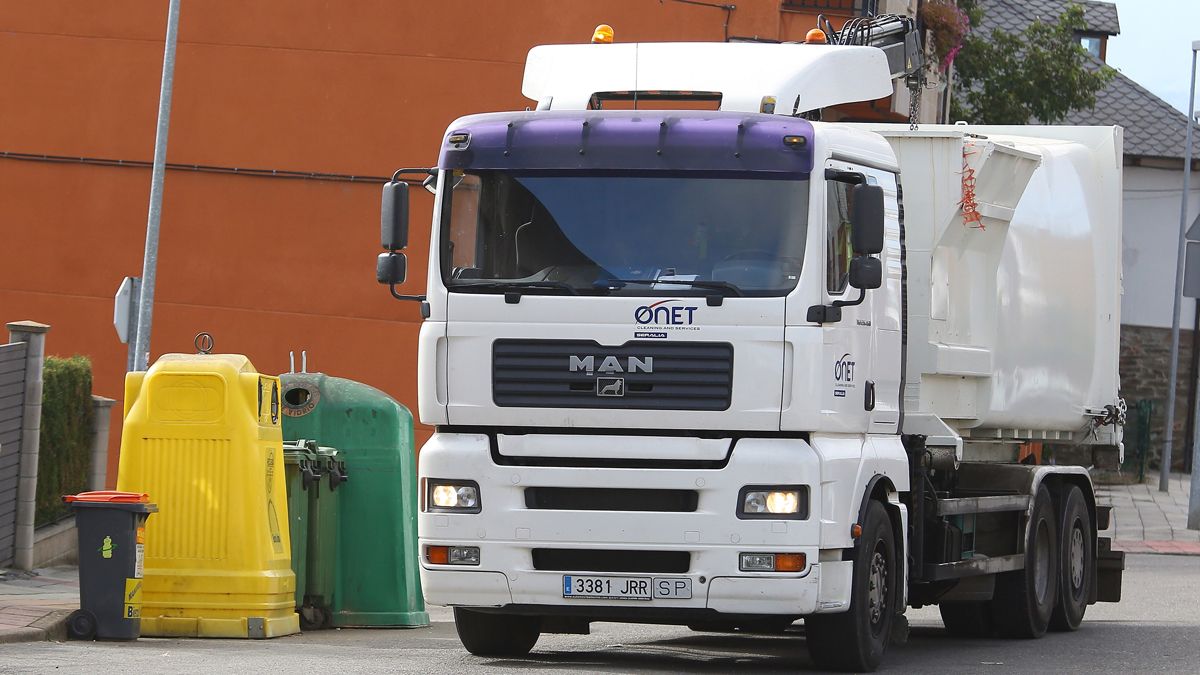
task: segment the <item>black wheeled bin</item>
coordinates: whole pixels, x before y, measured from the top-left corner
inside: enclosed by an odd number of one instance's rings
[[[158,509],[144,493],[109,491],[93,491],[62,497],[75,512],[79,549],[80,609],[71,614],[67,623],[68,635],[75,639],[96,639],[129,640],[139,638],[145,535],[145,520]]]

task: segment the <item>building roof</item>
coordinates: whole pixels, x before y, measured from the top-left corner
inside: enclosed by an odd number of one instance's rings
[[[1021,32],[1037,18],[1045,22],[1054,22],[1070,4],[1070,0],[980,0],[979,5],[984,12],[981,28],[989,32],[995,27],[1007,32]],[[1110,35],[1117,35],[1120,31],[1116,5],[1098,0],[1085,0],[1074,3],[1083,6],[1088,31]]]
[[[1184,158],[1187,118],[1183,113],[1118,71],[1115,77],[1106,88],[1097,93],[1095,109],[1076,110],[1069,113],[1062,123],[1069,125],[1119,125],[1124,127],[1124,151],[1126,156],[1151,157],[1178,159]],[[1200,125],[1193,125],[1194,144],[1200,141]],[[1096,60],[1095,68],[1101,64]]]
[[[1095,109],[1071,111],[1061,123],[1067,125],[1119,125],[1124,127],[1124,152],[1127,157],[1147,157],[1182,159],[1185,153],[1186,115],[1118,71],[1107,87],[1097,93]],[[985,14],[977,31],[986,36],[995,28],[1011,33],[1022,31],[1036,19],[1055,20],[1072,0],[982,0],[979,4]],[[1106,2],[1092,1],[1082,2],[1089,31],[1113,35],[1119,32],[1116,6]],[[1194,138],[1200,143],[1200,125],[1194,125]],[[1104,65],[1097,59],[1093,59],[1090,68],[1097,69]]]

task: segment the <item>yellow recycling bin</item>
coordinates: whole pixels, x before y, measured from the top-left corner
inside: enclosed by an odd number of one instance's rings
[[[147,524],[141,634],[147,636],[266,638],[300,632],[294,601],[295,580],[291,565],[281,428],[279,421],[280,386],[277,377],[259,374],[245,356],[216,354],[165,354],[146,372],[126,375],[124,418],[117,489],[153,493],[160,513]]]

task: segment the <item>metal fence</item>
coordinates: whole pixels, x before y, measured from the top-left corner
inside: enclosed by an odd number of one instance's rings
[[[12,565],[14,555],[16,514],[23,412],[27,345],[22,342],[0,345],[0,568]]]
[[[1144,482],[1148,457],[1151,446],[1151,433],[1154,422],[1154,400],[1142,399],[1134,402],[1130,409],[1131,414],[1128,420],[1125,431],[1125,456],[1121,466],[1121,472],[1136,476],[1139,483]]]

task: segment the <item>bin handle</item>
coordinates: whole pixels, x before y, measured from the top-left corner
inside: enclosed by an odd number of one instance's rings
[[[319,482],[320,478],[320,471],[314,471],[312,464],[310,462],[301,460],[300,464],[301,482],[301,486],[303,490],[307,490],[309,486]]]
[[[121,491],[96,491],[84,492],[74,495],[65,495],[61,498],[65,503],[84,502],[133,503],[149,503],[149,495],[144,493]]]
[[[346,471],[344,462],[330,462],[328,469],[329,473],[329,482],[331,491],[336,489],[338,485],[348,481],[348,474]]]

